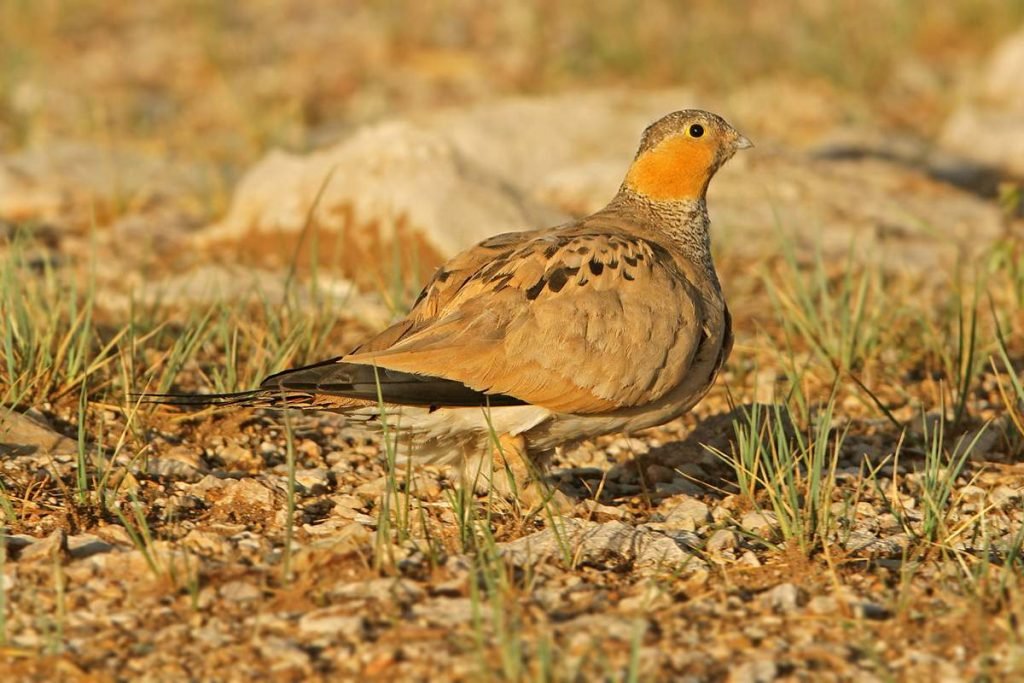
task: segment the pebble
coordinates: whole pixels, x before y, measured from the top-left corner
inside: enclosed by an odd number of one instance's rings
[[[779,613],[787,613],[792,612],[799,608],[802,602],[806,602],[806,595],[795,585],[791,583],[784,583],[776,586],[762,594],[763,603],[769,608]]]
[[[20,554],[19,559],[24,562],[57,561],[63,558],[67,552],[67,536],[63,529],[57,529],[45,538],[37,540],[23,549]]]
[[[1005,509],[1017,503],[1024,495],[1024,490],[1020,489],[1016,489],[1006,485],[999,485],[991,491],[989,495],[992,503],[997,507],[1001,509]]]
[[[365,631],[366,625],[365,618],[361,616],[343,615],[333,613],[333,607],[309,612],[302,616],[297,624],[300,632],[313,635],[323,635],[342,636],[355,640],[360,639]]]
[[[753,551],[749,550],[743,552],[736,562],[737,566],[752,567],[750,568],[763,566],[761,562]]]
[[[260,599],[264,594],[259,587],[251,583],[243,581],[231,581],[220,586],[219,591],[221,597],[232,602],[241,602]]]
[[[67,542],[67,547],[69,554],[72,559],[83,559],[90,556],[109,552],[115,549],[114,545],[93,534],[81,534],[68,537]]]
[[[218,455],[223,463],[226,470],[231,471],[257,472],[263,469],[264,465],[263,459],[256,455],[249,449],[237,444],[231,444],[221,449]]]
[[[774,514],[766,512],[756,511],[751,511],[744,514],[740,521],[740,526],[745,530],[762,537],[768,537],[772,535],[777,525]]]
[[[297,470],[295,474],[295,481],[303,495],[322,495],[328,491],[329,483],[328,470],[318,468],[316,469],[307,469]]]
[[[776,680],[778,673],[778,667],[774,661],[763,659],[737,664],[730,669],[726,679],[727,683],[770,683]]]
[[[827,595],[819,595],[811,598],[807,603],[806,608],[810,613],[821,616],[831,615],[837,612],[839,608],[839,603],[834,597]]]
[[[860,618],[872,620],[884,620],[890,618],[892,615],[891,611],[879,604],[870,602],[856,602],[851,605],[854,615]]]
[[[709,538],[705,546],[706,551],[713,553],[720,553],[726,550],[733,549],[738,546],[738,538],[735,532],[728,529],[717,529]]]

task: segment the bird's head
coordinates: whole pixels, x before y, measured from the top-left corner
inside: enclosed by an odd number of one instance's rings
[[[704,198],[710,180],[717,170],[738,150],[752,147],[752,143],[722,118],[710,112],[699,110],[684,110],[669,114],[649,126],[644,132],[639,149],[625,180],[625,187],[648,200],[657,202],[695,200]]]

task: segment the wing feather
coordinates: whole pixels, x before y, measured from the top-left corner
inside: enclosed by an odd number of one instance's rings
[[[625,230],[582,223],[572,228],[497,236],[451,261],[428,284],[399,334],[392,329],[342,359],[346,364],[369,365],[458,382],[477,392],[506,396],[561,412],[596,413],[644,405],[665,395],[685,379],[698,349],[707,339],[708,316],[706,297],[695,281],[700,278],[656,242]],[[719,348],[725,339],[720,333],[714,342]]]

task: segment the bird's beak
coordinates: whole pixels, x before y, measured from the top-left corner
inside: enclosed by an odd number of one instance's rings
[[[739,134],[733,143],[734,149],[741,150],[751,148],[755,145],[746,137],[740,134]]]

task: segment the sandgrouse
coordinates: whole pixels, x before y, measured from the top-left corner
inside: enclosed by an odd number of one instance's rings
[[[407,316],[346,355],[267,377],[255,391],[224,395],[152,396],[156,401],[198,404],[268,406],[336,411],[372,427],[385,423],[397,438],[400,454],[419,462],[460,463],[466,472],[505,493],[536,500],[536,470],[559,445],[613,432],[631,432],[662,424],[686,412],[708,391],[732,348],[731,320],[711,257],[706,194],[712,176],[735,152],[752,144],[719,116],[699,109],[670,113],[647,128],[621,188],[607,206],[589,216],[556,227],[496,235],[468,249],[437,269]]]

